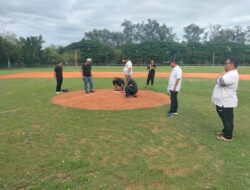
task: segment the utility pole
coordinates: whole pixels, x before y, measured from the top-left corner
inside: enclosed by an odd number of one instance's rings
[[[140,63],[142,67],[143,61],[143,55],[142,44],[142,40],[140,35],[139,39],[140,47]]]
[[[213,53],[213,68],[215,65],[215,53]]]
[[[106,65],[110,64],[109,63],[108,53],[106,53]]]
[[[75,66],[78,66],[77,53],[77,49],[75,49]]]
[[[12,67],[11,66],[11,64],[8,56],[8,68]]]
[[[142,67],[143,62],[143,58],[142,51],[141,49],[141,60],[140,58],[141,65]]]

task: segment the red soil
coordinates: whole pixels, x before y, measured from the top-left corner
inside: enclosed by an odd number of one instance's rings
[[[162,93],[153,92],[153,91],[140,90],[137,97],[132,97],[126,98],[123,92],[119,92],[108,89],[101,89],[103,90],[98,90],[93,93],[86,94],[82,91],[78,91],[66,93],[53,97],[52,102],[53,103],[61,106],[75,108],[90,110],[123,110],[142,109],[162,106],[170,103],[170,101],[168,96]]]
[[[6,79],[25,78],[53,78],[53,72],[32,72],[30,73],[18,73],[14,74],[0,75],[0,79]],[[185,78],[196,78],[211,79],[215,79],[219,76],[218,75],[217,73],[184,73],[183,76]],[[93,72],[93,77],[96,78],[107,78],[120,77],[124,77],[123,73],[121,72]],[[81,73],[79,72],[64,72],[64,78],[81,78]],[[147,77],[147,73],[145,72],[134,72],[133,77],[136,78],[143,78]],[[169,77],[169,73],[157,72],[156,75],[157,78],[165,78]],[[240,77],[241,80],[250,80],[250,75],[248,74],[241,74]]]

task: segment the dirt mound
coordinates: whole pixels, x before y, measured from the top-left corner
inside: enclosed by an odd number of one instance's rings
[[[140,90],[137,97],[133,97],[125,98],[124,92],[119,92],[108,89],[101,89],[103,90],[98,90],[93,93],[86,94],[82,91],[78,91],[61,94],[56,96],[52,98],[52,103],[62,106],[67,107],[82,109],[91,110],[123,110],[142,109],[162,106],[170,103],[169,97],[163,93],[159,93],[151,91],[144,90]]]

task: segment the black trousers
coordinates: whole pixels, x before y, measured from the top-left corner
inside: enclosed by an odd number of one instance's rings
[[[178,109],[178,101],[177,94],[178,96],[178,91],[173,92],[175,91],[170,91],[171,95],[170,97],[171,101],[171,104],[169,113],[176,113]]]
[[[130,96],[132,96],[136,94],[137,93],[137,89],[129,87],[130,86],[126,86],[125,88],[125,92],[127,97]]]
[[[57,78],[56,92],[60,92],[61,91],[62,81],[63,83],[63,78]]]
[[[234,122],[234,109],[232,108],[227,108],[216,106],[216,110],[218,114],[222,121],[224,127],[222,131],[224,133],[224,137],[228,139],[232,139],[233,134]]]
[[[151,70],[148,74],[147,80],[147,84],[148,86],[151,80],[151,85],[155,84],[154,83],[155,74],[154,70],[153,73]]]

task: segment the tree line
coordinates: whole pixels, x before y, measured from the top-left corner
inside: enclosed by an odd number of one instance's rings
[[[214,65],[222,64],[226,57],[237,57],[241,63],[246,65],[250,63],[250,26],[247,27],[235,26],[231,28],[226,28],[220,25],[213,25],[208,28],[203,28],[195,24],[191,24],[183,28],[184,33],[181,39],[174,32],[173,28],[148,18],[147,22],[136,23],[126,20],[121,24],[123,30],[120,32],[111,31],[107,29],[99,30],[95,29],[84,34],[83,39],[78,42],[74,42],[66,46],[55,46],[53,45],[43,48],[44,41],[42,36],[34,36],[17,38],[14,34],[5,33],[0,35],[0,67],[15,66],[42,66],[53,65],[59,62],[63,62],[70,65],[75,64],[79,64],[89,57],[93,59],[95,64],[100,65],[120,64],[121,58],[128,57],[136,64],[146,64],[150,59],[154,59],[159,64],[163,64],[167,61],[173,58],[177,59],[180,63],[189,65],[196,64],[203,65],[216,64]]]

